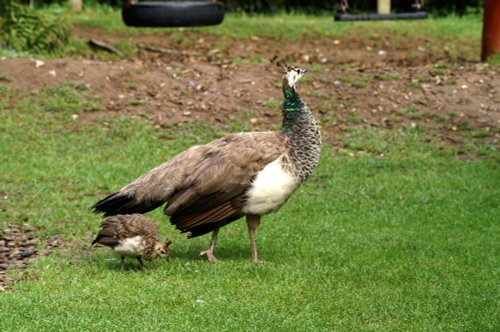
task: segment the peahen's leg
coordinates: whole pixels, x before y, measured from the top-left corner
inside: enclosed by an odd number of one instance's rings
[[[209,262],[214,262],[216,261],[216,256],[215,258],[214,253],[216,242],[219,229],[217,227],[213,232],[209,247],[208,249],[200,253],[200,256],[206,256]]]
[[[256,229],[259,227],[260,223],[260,216],[252,215],[247,215],[247,222],[249,233],[251,244],[252,257],[252,261],[255,263],[261,263],[261,262],[258,257],[257,247],[256,240]]]

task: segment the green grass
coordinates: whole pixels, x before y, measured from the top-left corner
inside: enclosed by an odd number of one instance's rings
[[[138,28],[128,27],[123,23],[120,10],[104,6],[88,5],[82,13],[71,13],[65,8],[57,5],[41,8],[40,11],[64,17],[67,21],[76,26],[97,28],[106,32],[122,33],[123,39],[112,44],[128,58],[133,57],[136,51],[134,44],[127,40],[127,36],[138,34],[149,34],[171,32],[171,41],[186,46],[197,42],[189,32],[211,33],[222,37],[214,47],[223,50],[233,46],[233,39],[247,39],[255,36],[275,38],[284,41],[317,38],[330,39],[335,38],[347,43],[352,38],[366,38],[372,47],[386,48],[387,46],[397,49],[401,39],[412,39],[415,44],[415,52],[421,47],[431,50],[437,54],[455,59],[477,59],[481,37],[481,15],[471,15],[462,17],[452,16],[412,21],[333,22],[332,15],[314,15],[280,13],[273,16],[226,13],[223,23],[215,26],[188,28]],[[73,38],[63,50],[48,56],[95,57],[99,59],[119,59],[116,55],[101,51],[95,52],[82,40]],[[259,63],[264,60],[259,56],[252,56],[248,58],[235,58],[234,63]],[[26,56],[30,54],[7,49],[0,49],[0,56]],[[410,61],[415,55],[409,52],[407,57]],[[391,41],[387,44],[388,35],[392,36]],[[398,78],[386,77],[390,80]]]
[[[84,83],[78,82],[69,82],[56,87],[46,89],[38,96],[34,100],[34,104],[50,112],[66,112],[75,113],[83,110],[86,111],[100,110],[102,106],[99,102],[99,98],[88,95],[88,91],[89,87]]]
[[[409,21],[333,22],[333,15],[323,15],[289,14],[284,13],[273,15],[248,15],[241,13],[226,13],[223,23],[219,25],[200,28],[175,28],[153,29],[143,28],[139,29],[126,27],[122,21],[120,10],[116,10],[107,7],[89,8],[81,14],[66,14],[74,24],[91,27],[101,28],[110,31],[122,31],[130,33],[149,31],[198,31],[211,32],[216,34],[238,38],[248,38],[254,36],[264,36],[290,39],[292,40],[304,37],[333,37],[344,36],[354,32],[367,34],[376,38],[380,30],[388,30],[394,33],[410,37],[423,37],[434,36],[442,38],[471,40],[469,39],[480,37],[482,17],[478,15],[473,15],[460,17],[451,15],[447,17],[433,18],[426,20]]]
[[[491,56],[488,58],[488,63],[489,63],[493,65],[500,65],[500,54],[496,54]]]
[[[400,80],[401,78],[399,74],[400,73],[392,73],[388,72],[390,73],[383,73],[374,77],[377,79],[383,81],[393,81]]]
[[[347,148],[337,151],[325,145],[319,167],[278,213],[265,217],[258,235],[260,254],[267,264],[254,266],[251,262],[245,223],[238,221],[221,230],[217,249],[218,263],[211,265],[197,256],[208,245],[208,237],[189,239],[173,230],[159,210],[151,215],[161,222],[162,235],[174,240],[171,262],[156,261],[147,263],[147,272],[137,271],[135,262],[129,262],[130,271],[120,272],[118,259],[107,249],[86,249],[101,220],[88,209],[96,201],[191,145],[205,142],[220,135],[223,128],[201,123],[185,124],[160,132],[138,119],[110,117],[89,125],[76,125],[69,113],[78,112],[72,98],[63,98],[56,113],[48,106],[46,92],[25,98],[8,89],[0,89],[0,102],[8,105],[9,111],[0,112],[0,179],[2,196],[9,197],[0,202],[0,225],[29,222],[40,227],[39,236],[46,238],[58,233],[74,244],[68,250],[37,260],[24,275],[28,280],[19,282],[0,295],[0,331],[86,330],[253,331],[498,331],[498,260],[500,179],[498,153],[493,150],[476,159],[464,161],[457,157],[458,148],[446,147],[425,139],[415,127],[394,131],[360,127],[346,132],[340,138]],[[76,91],[81,91],[80,107],[95,100],[76,84]],[[233,123],[231,131],[242,129]],[[66,91],[67,85],[54,91]]]

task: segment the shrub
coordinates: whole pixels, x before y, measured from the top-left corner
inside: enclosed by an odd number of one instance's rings
[[[2,32],[2,44],[19,51],[25,51],[38,54],[49,53],[53,53],[63,48],[68,43],[71,32],[69,24],[64,21],[54,17],[44,15],[26,6],[15,3],[8,3],[3,10],[1,30]]]

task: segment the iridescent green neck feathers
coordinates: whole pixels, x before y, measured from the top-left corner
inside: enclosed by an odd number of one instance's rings
[[[283,109],[284,115],[287,113],[299,111],[305,106],[304,102],[303,102],[298,94],[294,88],[295,87],[288,87],[284,89],[284,96]]]
[[[320,133],[313,116],[305,102],[302,101],[295,87],[296,82],[302,77],[305,72],[303,69],[293,67],[288,69],[283,80],[283,89],[284,99],[282,107],[282,113],[283,119],[281,132],[286,138],[287,153],[291,170],[301,181],[305,180],[319,161],[321,142],[321,138]]]

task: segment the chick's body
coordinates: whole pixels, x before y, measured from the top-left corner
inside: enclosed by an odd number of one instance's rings
[[[121,258],[122,266],[122,271],[124,268],[124,256],[135,257],[139,260],[142,267],[144,267],[142,259],[152,260],[159,256],[169,259],[169,242],[161,244],[157,227],[155,221],[141,214],[126,214],[124,215],[118,215],[106,218],[101,225],[101,229],[92,243],[92,245],[99,244],[107,246],[113,249]]]

